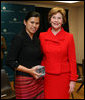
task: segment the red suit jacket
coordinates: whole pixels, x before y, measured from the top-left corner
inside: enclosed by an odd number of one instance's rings
[[[41,45],[41,47],[43,54],[44,54],[43,59],[41,64],[45,66],[45,72],[51,74],[59,74],[67,72],[70,72],[70,80],[76,81],[78,77],[77,72],[76,58],[75,51],[75,46],[74,42],[73,35],[65,31],[64,31],[63,27],[60,32],[55,35],[51,32],[51,27],[50,27],[47,32],[41,32],[39,36],[40,41]]]

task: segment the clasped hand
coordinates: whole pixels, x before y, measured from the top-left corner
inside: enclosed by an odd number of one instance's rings
[[[31,74],[35,79],[39,79],[41,74],[43,73],[37,73],[36,70],[38,69],[38,65],[33,67],[29,70],[31,70]]]

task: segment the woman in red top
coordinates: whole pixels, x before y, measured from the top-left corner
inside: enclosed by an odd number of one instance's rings
[[[74,91],[75,83],[78,77],[77,72],[76,62],[75,47],[73,36],[73,35],[65,31],[64,30],[62,26],[66,21],[65,13],[66,13],[64,9],[63,8],[55,7],[51,9],[48,16],[49,21],[51,25],[47,32],[41,32],[39,37],[41,42],[41,48],[44,56],[41,64],[45,66],[45,73],[46,71],[45,80],[45,99],[69,99],[70,95],[70,93]]]

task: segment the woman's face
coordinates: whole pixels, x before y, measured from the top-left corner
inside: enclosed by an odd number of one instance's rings
[[[59,12],[53,15],[52,16],[50,20],[50,22],[53,29],[54,27],[55,31],[56,29],[60,29],[63,23],[63,17],[61,13]]]
[[[24,24],[26,27],[26,31],[31,34],[33,34],[38,30],[40,23],[39,24],[40,20],[39,17],[30,17],[26,22],[24,19]]]

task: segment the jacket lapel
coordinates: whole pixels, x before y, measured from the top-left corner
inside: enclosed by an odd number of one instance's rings
[[[54,35],[51,31],[51,27],[50,27],[47,32],[46,36],[45,37],[45,41],[60,42],[65,40],[65,32],[63,28],[61,30],[57,35]]]

